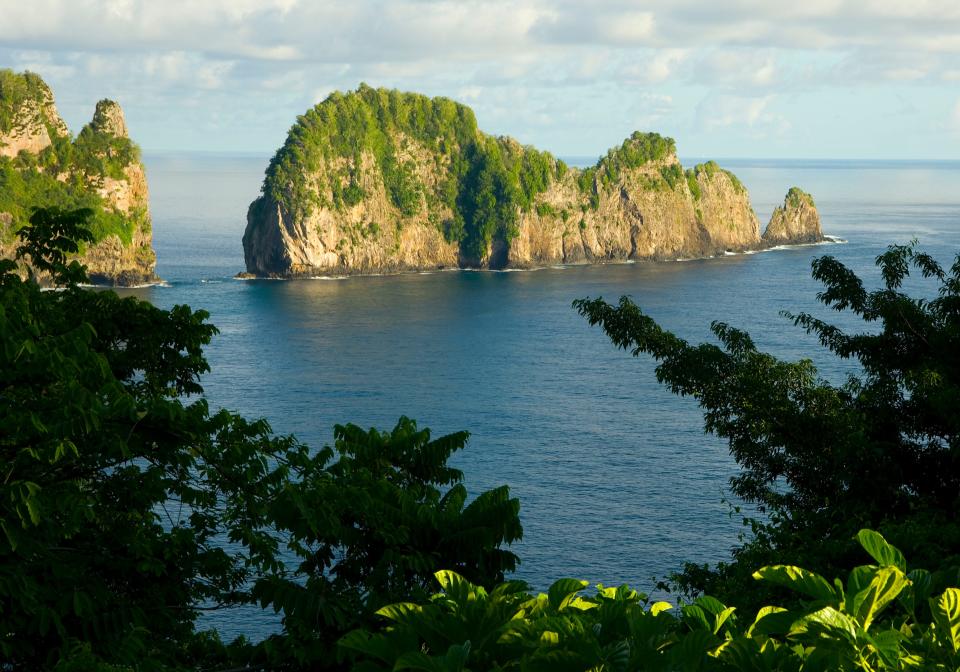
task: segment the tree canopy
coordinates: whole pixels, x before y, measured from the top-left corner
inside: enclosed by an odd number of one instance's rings
[[[865,323],[863,332],[851,333],[807,313],[784,315],[817,338],[836,357],[856,360],[862,371],[838,386],[821,379],[810,359],[790,363],[758,350],[748,334],[725,323],[713,322],[712,330],[720,344],[692,345],[663,328],[625,296],[616,306],[599,299],[577,300],[574,306],[593,324],[601,326],[615,345],[636,355],[648,354],[658,361],[656,377],[675,393],[696,397],[704,411],[705,430],[726,439],[741,470],[730,482],[734,495],[758,505],[769,517],[752,521],[754,537],[735,551],[733,564],[722,564],[714,571],[692,566],[679,579],[684,588],[725,596],[743,589],[756,565],[799,560],[819,571],[832,572],[846,565],[856,549],[851,540],[859,527],[877,528],[918,561],[931,568],[960,564],[960,523],[955,515],[960,508],[960,255],[948,270],[912,245],[894,245],[876,259],[884,286],[870,292],[858,276],[831,255],[813,262],[813,277],[825,285],[818,299],[833,310],[850,312]],[[935,299],[910,297],[901,287],[912,269],[938,284]]]
[[[375,611],[391,600],[427,595],[433,572],[449,567],[482,584],[491,585],[517,566],[517,556],[500,547],[520,538],[519,505],[503,486],[468,500],[461,472],[445,465],[450,455],[466,446],[467,432],[437,438],[404,417],[390,433],[338,425],[333,446],[314,451],[290,437],[274,436],[266,420],[249,420],[225,410],[212,411],[201,395],[200,375],[209,370],[202,349],[216,333],[205,312],[180,305],[165,311],[140,300],[81,288],[85,269],[65,257],[92,234],[84,227],[91,213],[37,210],[22,230],[20,252],[62,288],[44,292],[31,277],[21,278],[13,261],[0,261],[0,465],[0,669],[37,670],[62,665],[182,669],[233,661],[313,665],[329,659],[338,636],[369,621]],[[283,631],[257,646],[223,648],[215,638],[196,630],[199,612],[239,604],[257,604],[283,613]]]
[[[960,664],[960,597],[958,565],[958,316],[960,312],[960,257],[948,271],[913,246],[894,246],[877,259],[885,285],[874,292],[837,260],[825,256],[813,264],[826,306],[851,311],[875,328],[852,334],[804,313],[789,317],[839,356],[858,360],[863,372],[839,387],[820,379],[809,361],[784,362],[759,351],[746,333],[721,323],[712,326],[719,343],[692,346],[659,326],[626,298],[614,307],[601,299],[577,301],[577,308],[621,347],[659,359],[657,376],[677,393],[694,395],[704,408],[707,429],[727,438],[743,470],[731,483],[736,494],[763,507],[770,517],[753,521],[755,536],[718,568],[689,567],[677,580],[692,598],[673,607],[628,588],[598,586],[594,595],[581,595],[587,582],[562,578],[541,595],[506,577],[520,560],[504,546],[521,538],[518,503],[504,485],[469,498],[462,473],[447,462],[469,439],[465,431],[437,438],[404,416],[390,432],[338,424],[332,445],[315,451],[290,436],[276,436],[266,421],[211,408],[202,396],[203,350],[216,333],[205,312],[180,305],[165,311],[137,299],[81,288],[86,270],[67,259],[90,234],[88,211],[34,211],[17,252],[61,288],[43,292],[31,273],[22,278],[12,260],[0,264],[0,670],[119,670],[410,669],[458,672],[469,670],[956,670]],[[256,644],[242,637],[228,643],[197,625],[200,612],[256,604],[281,615],[281,631]],[[939,284],[934,299],[910,298],[901,287],[911,268]],[[906,565],[919,556],[930,571]]]

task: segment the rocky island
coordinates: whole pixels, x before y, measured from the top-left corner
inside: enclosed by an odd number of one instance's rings
[[[823,240],[820,222],[812,197],[793,187],[762,235],[746,189],[734,175],[711,161],[685,170],[677,158],[674,140],[654,133],[635,133],[587,169],[572,168],[550,154],[505,137],[494,137],[479,131],[473,110],[452,100],[361,85],[355,92],[335,93],[299,117],[267,168],[261,195],[250,205],[243,242],[247,273],[259,277],[293,277],[323,274],[360,274],[447,268],[526,268],[545,264],[689,258]]]
[[[74,139],[57,112],[51,90],[37,74],[0,70],[0,257],[13,258],[17,230],[27,223],[35,207],[88,208],[92,210],[91,226],[96,242],[81,249],[78,259],[87,266],[91,279],[98,284],[135,285],[156,281],[155,268],[156,258],[152,245],[147,185],[138,147],[129,137],[122,109],[114,101],[102,100],[97,103],[93,118]]]

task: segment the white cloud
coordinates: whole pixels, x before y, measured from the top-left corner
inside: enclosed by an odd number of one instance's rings
[[[775,52],[767,49],[756,49],[739,48],[735,49],[720,49],[709,52],[698,62],[694,70],[697,82],[714,87],[723,87],[740,90],[747,88],[768,89],[778,84],[780,79],[780,67],[777,62]]]
[[[629,63],[622,69],[621,74],[628,83],[645,84],[652,84],[664,82],[676,73],[678,69],[687,61],[691,51],[687,49],[669,48],[655,50],[650,58],[640,58]]]
[[[809,0],[788,3],[765,0],[730,0],[712,5],[696,0],[275,0],[0,0],[0,62],[18,69],[29,67],[50,79],[59,99],[87,110],[86,100],[108,95],[152,114],[184,103],[206,110],[224,130],[232,120],[273,119],[282,134],[296,114],[336,89],[353,89],[361,81],[459,98],[472,104],[498,131],[529,137],[549,126],[558,138],[565,129],[598,127],[617,117],[617,132],[633,124],[655,128],[666,121],[701,128],[747,129],[752,134],[776,134],[801,123],[798,112],[777,103],[790,96],[837,90],[945,88],[960,80],[960,2],[953,0]],[[924,106],[921,96],[917,109],[943,109],[942,98]],[[591,115],[587,120],[571,121],[573,114]],[[581,106],[580,99],[603,101]]]
[[[696,110],[697,122],[701,129],[708,132],[713,132],[725,129],[744,130],[750,131],[754,137],[762,137],[769,134],[780,135],[790,130],[792,124],[782,115],[771,111],[770,108],[775,99],[773,95],[758,97],[748,97],[725,94],[707,96],[698,105]]]
[[[642,92],[630,110],[634,125],[637,130],[657,130],[662,120],[675,113],[675,108],[672,96],[668,95],[649,92]]]

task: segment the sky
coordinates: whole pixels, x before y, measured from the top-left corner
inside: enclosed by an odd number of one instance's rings
[[[508,135],[561,156],[598,156],[638,129],[674,136],[681,156],[727,158],[960,159],[960,0],[652,0],[648,1],[524,0],[474,2],[463,0],[0,0],[0,67],[37,72],[52,86],[60,112],[75,133],[90,119],[96,101],[107,96],[122,104],[133,138],[148,152],[195,150],[270,154],[281,144],[295,118],[335,90],[353,90],[361,83],[449,97],[473,107],[482,131]]]

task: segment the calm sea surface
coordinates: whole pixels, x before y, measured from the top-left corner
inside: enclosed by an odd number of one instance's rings
[[[611,585],[626,582],[642,590],[686,561],[711,562],[725,559],[743,526],[724,501],[727,483],[736,468],[723,441],[704,435],[700,411],[693,401],[675,397],[656,384],[652,363],[615,349],[601,331],[591,327],[570,308],[574,298],[630,296],[665,327],[692,341],[710,339],[709,322],[719,319],[748,330],[760,347],[786,358],[812,357],[825,377],[841,381],[851,368],[828,357],[818,345],[777,313],[806,310],[837,319],[814,300],[819,287],[809,276],[811,259],[831,253],[876,284],[873,260],[887,245],[916,239],[944,263],[960,252],[960,163],[722,160],[748,188],[763,226],[790,186],[797,185],[814,194],[826,232],[848,242],[697,261],[554,268],[525,272],[448,272],[336,280],[236,281],[231,277],[243,269],[242,236],[247,205],[256,197],[268,156],[146,156],[159,273],[169,285],[132,292],[164,308],[181,303],[208,310],[221,333],[206,351],[213,371],[203,381],[210,404],[270,420],[276,433],[293,433],[315,447],[332,441],[332,425],[347,422],[387,429],[405,414],[438,434],[467,429],[472,435],[466,450],[455,458],[472,493],[506,483],[520,500],[525,539],[514,548],[524,562],[516,575],[541,589],[558,577],[573,576]],[[244,633],[256,640],[276,628],[276,621],[252,609],[209,618],[227,638]]]

